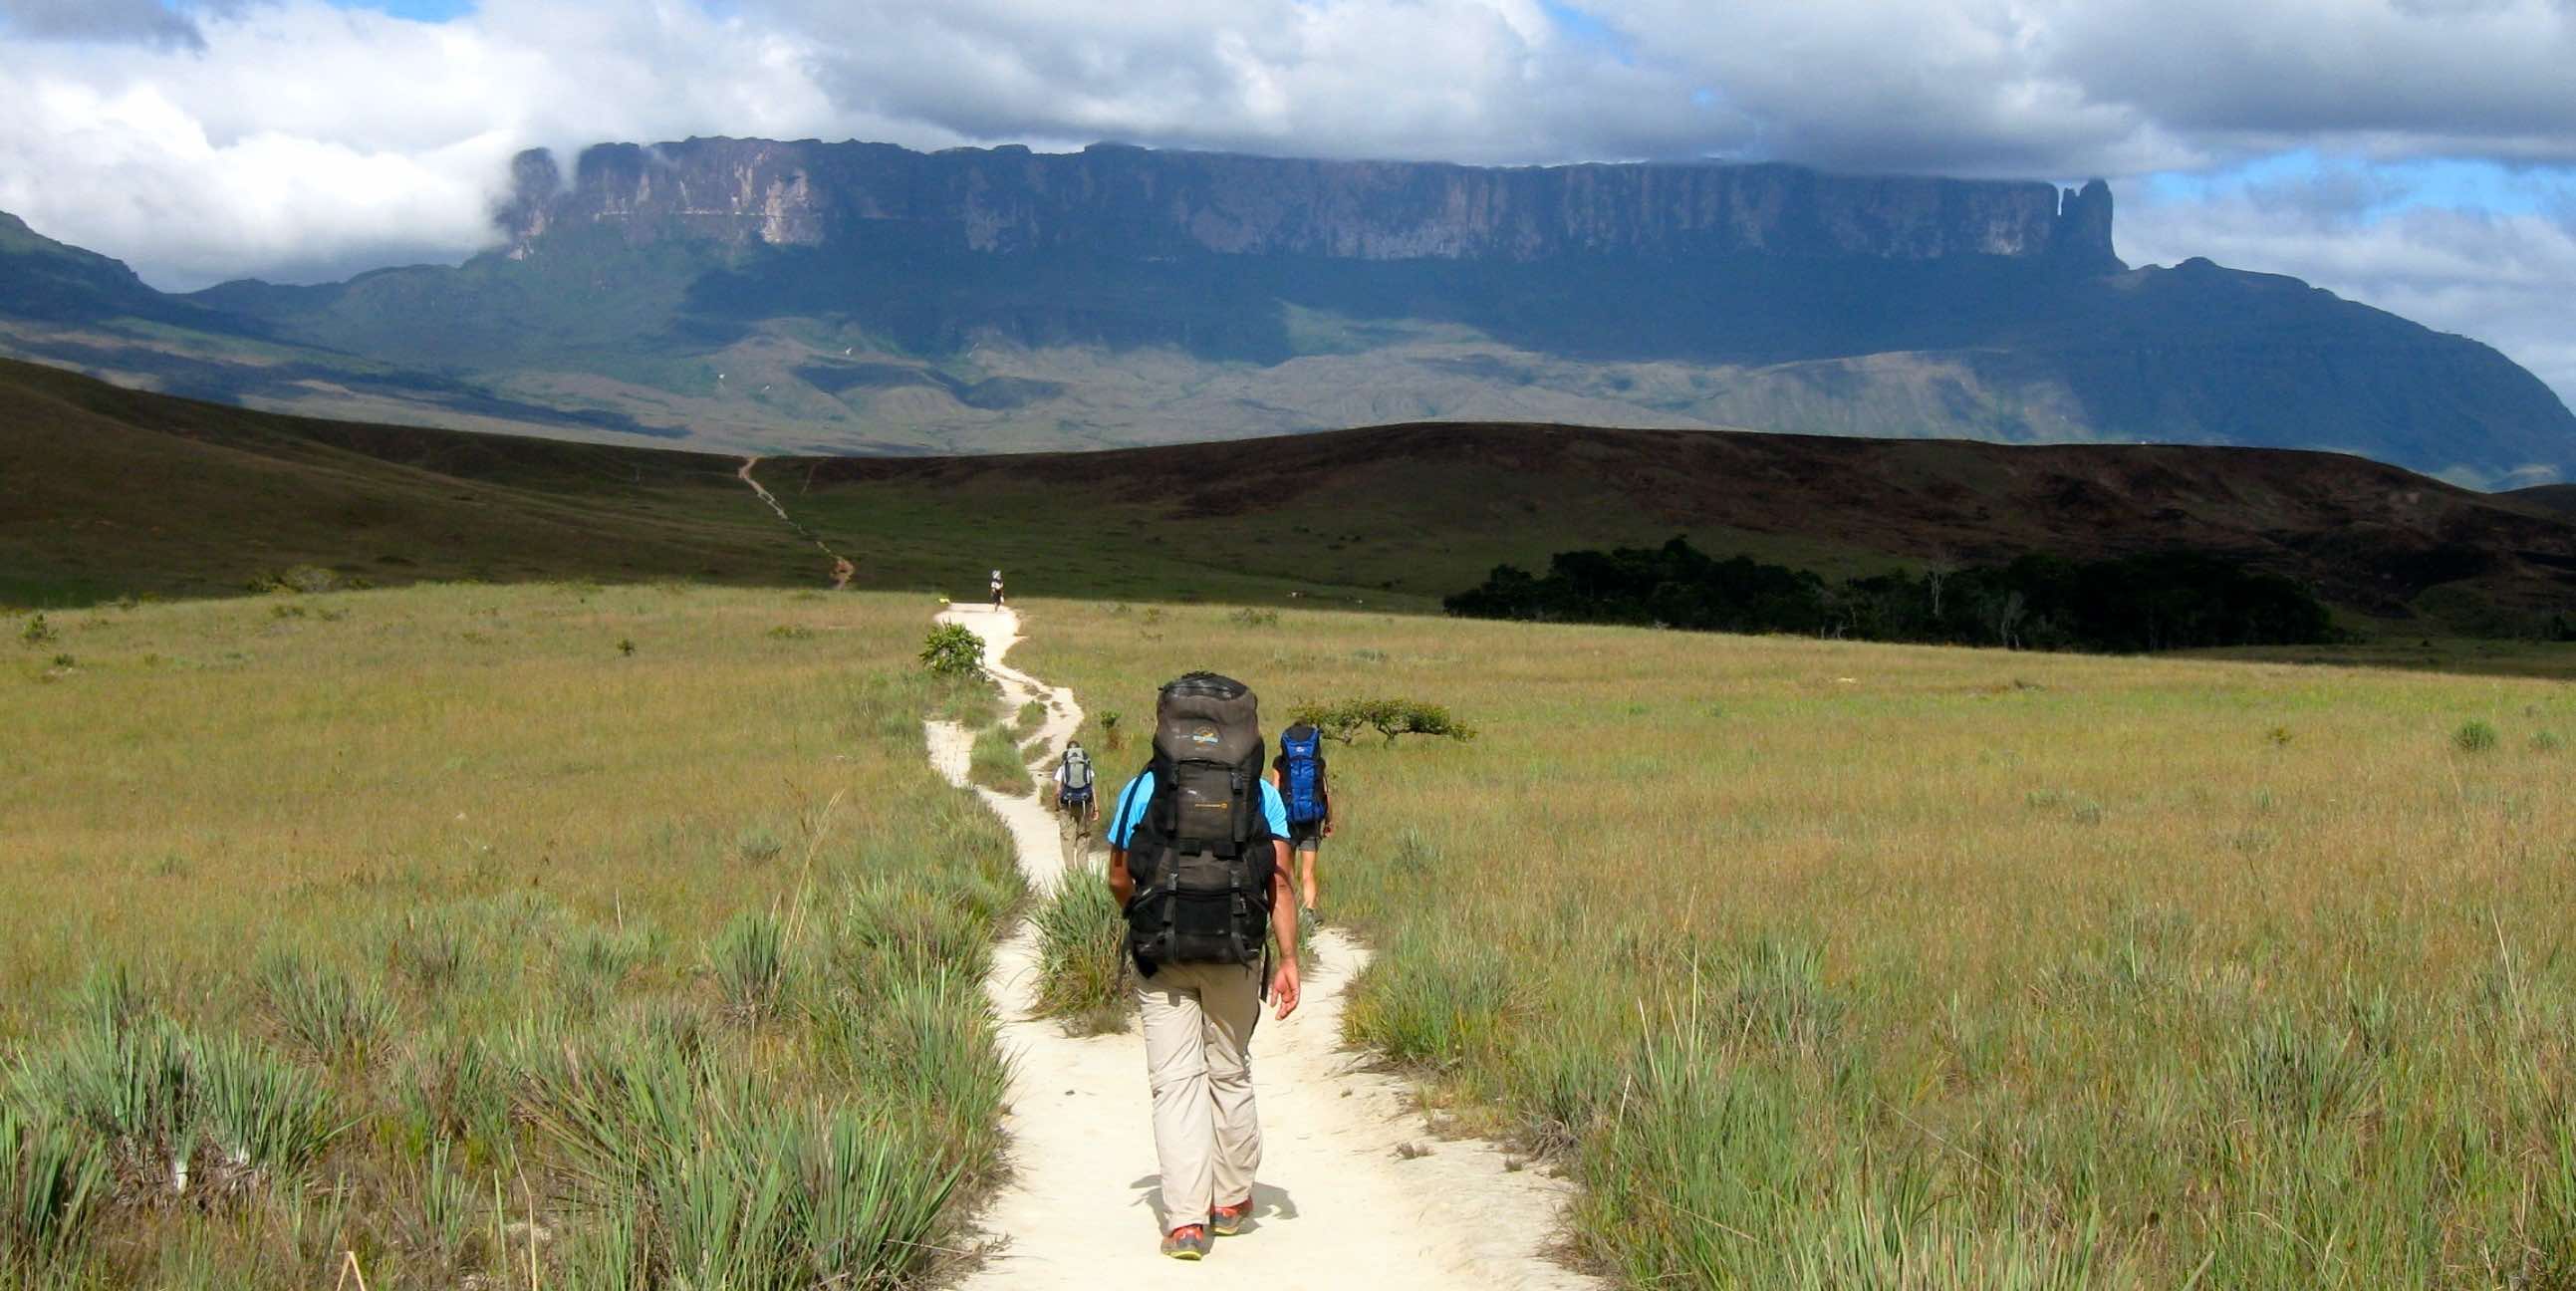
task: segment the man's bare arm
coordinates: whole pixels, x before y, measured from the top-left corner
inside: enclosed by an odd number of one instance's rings
[[[1275,856],[1272,901],[1273,918],[1272,927],[1279,949],[1279,959],[1270,984],[1278,1018],[1283,1019],[1292,1014],[1300,1000],[1300,974],[1297,953],[1298,927],[1296,894],[1291,885],[1290,856],[1285,840],[1274,840]]]

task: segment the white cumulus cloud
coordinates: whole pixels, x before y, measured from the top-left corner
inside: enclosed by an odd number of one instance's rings
[[[2243,267],[2297,273],[2351,295],[2490,340],[2576,393],[2576,357],[2546,301],[2576,295],[2565,217],[2523,209],[2497,215],[2429,193],[2411,209],[2298,210],[2251,190],[2140,201],[2156,172],[2216,172],[2290,149],[2364,162],[2443,157],[2529,167],[2544,185],[2576,164],[2576,0],[1683,0],[723,0],[493,0],[436,25],[302,0],[0,0],[0,205],[52,235],[126,259],[156,285],[187,288],[243,274],[307,281],[412,259],[456,260],[489,243],[488,209],[516,149],[711,135],[876,139],[920,148],[1009,141],[1063,149],[1100,139],[1281,154],[1513,163],[1711,156],[1798,161],[1838,169],[2113,180],[2123,198],[2122,243],[2134,259],[2202,254]]]

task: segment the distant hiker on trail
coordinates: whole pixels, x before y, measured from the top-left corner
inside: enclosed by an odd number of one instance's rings
[[[1161,1187],[1162,1254],[1194,1262],[1210,1252],[1213,1235],[1236,1235],[1249,1215],[1262,1144],[1247,1051],[1265,995],[1275,995],[1277,1017],[1288,1018],[1299,1002],[1296,901],[1289,888],[1286,815],[1278,789],[1265,778],[1255,695],[1238,681],[1208,673],[1191,673],[1165,685],[1158,695],[1152,759],[1122,791],[1110,823],[1108,885],[1125,910],[1146,1054]],[[1264,988],[1274,934],[1278,961]]]
[[[1056,810],[1064,815],[1078,850],[1086,840],[1090,826],[1096,823],[1098,815],[1095,793],[1094,769],[1088,754],[1077,741],[1070,741],[1054,772]]]
[[[1001,571],[995,569],[990,572],[990,586],[991,608],[997,611],[1004,606],[1004,584]]]
[[[1289,845],[1295,859],[1302,912],[1312,916],[1318,901],[1318,863],[1321,841],[1334,833],[1335,825],[1318,727],[1300,722],[1281,731],[1279,756],[1273,762],[1270,777],[1284,803]]]

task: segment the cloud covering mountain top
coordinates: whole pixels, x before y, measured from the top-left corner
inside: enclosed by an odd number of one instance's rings
[[[1100,139],[1281,154],[1519,162],[1712,156],[1796,161],[1828,168],[2066,179],[2109,174],[2128,200],[2123,253],[2149,261],[2193,254],[2290,273],[2498,342],[2566,390],[2576,390],[2576,354],[2542,304],[2576,290],[2576,76],[2576,0],[1935,0],[1898,6],[1871,0],[1633,0],[1577,6],[1545,0],[767,0],[494,0],[437,23],[311,0],[234,0],[172,8],[155,0],[0,0],[0,100],[23,107],[0,117],[0,204],[52,235],[125,257],[158,286],[187,287],[245,274],[309,280],[402,260],[455,259],[491,243],[488,208],[519,148],[714,135],[877,139],[921,148],[1010,141],[1061,149]],[[2407,166],[2437,159],[2485,175],[2512,203]],[[2287,153],[2302,194],[2257,171]]]

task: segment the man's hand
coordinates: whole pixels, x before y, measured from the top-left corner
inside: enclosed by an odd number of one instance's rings
[[[1271,993],[1276,1006],[1276,1018],[1283,1020],[1294,1012],[1300,1000],[1300,982],[1298,964],[1293,958],[1284,958],[1276,965],[1271,982]]]

